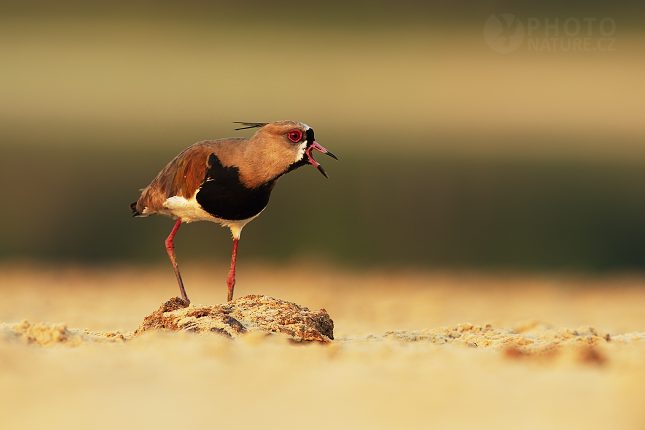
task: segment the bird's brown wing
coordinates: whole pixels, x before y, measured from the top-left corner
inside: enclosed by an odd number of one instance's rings
[[[213,151],[211,142],[200,142],[183,151],[171,161],[143,191],[141,196],[132,209],[135,215],[145,214],[156,213],[163,209],[164,202],[170,197],[179,196],[189,199],[195,194],[204,179],[207,166],[208,157]]]

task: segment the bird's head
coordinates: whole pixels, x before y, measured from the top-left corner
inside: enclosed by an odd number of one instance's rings
[[[254,123],[236,122],[244,126],[235,130],[251,128],[260,128],[251,139],[259,143],[265,148],[267,156],[279,158],[284,163],[286,163],[285,173],[307,164],[311,164],[315,167],[327,178],[327,174],[320,164],[315,159],[312,152],[315,150],[327,155],[337,160],[336,156],[316,142],[314,138],[314,131],[307,125],[299,122],[291,121],[278,121],[270,123]]]

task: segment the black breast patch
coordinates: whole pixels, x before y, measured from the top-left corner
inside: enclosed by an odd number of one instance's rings
[[[271,192],[275,184],[275,180],[271,181],[256,188],[251,189],[246,187],[240,182],[238,167],[224,167],[216,155],[211,153],[208,160],[209,166],[206,171],[204,179],[196,196],[196,200],[204,210],[215,217],[226,220],[244,220],[257,215],[267,206]]]

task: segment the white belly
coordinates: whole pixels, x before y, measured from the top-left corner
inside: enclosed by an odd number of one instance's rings
[[[198,221],[209,221],[218,223],[225,227],[229,227],[234,238],[239,239],[242,229],[246,224],[259,215],[259,214],[244,220],[226,220],[215,217],[203,210],[196,200],[195,196],[189,200],[179,196],[174,196],[167,199],[164,203],[164,209],[160,210],[159,213],[175,218],[181,218],[183,222],[188,223]]]

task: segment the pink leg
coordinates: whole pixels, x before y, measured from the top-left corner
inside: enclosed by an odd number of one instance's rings
[[[233,292],[235,284],[235,280],[236,260],[238,244],[239,239],[234,239],[233,244],[233,248],[230,271],[227,279],[228,293],[228,301],[233,301]]]
[[[190,303],[190,301],[187,296],[185,290],[180,273],[178,267],[174,250],[174,244],[173,240],[182,222],[181,218],[179,218],[173,229],[168,237],[165,242],[166,249],[169,256],[174,269],[179,286],[182,299]]]

